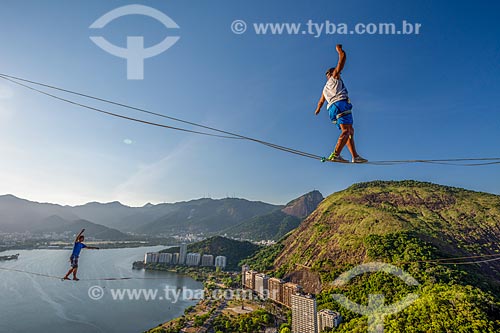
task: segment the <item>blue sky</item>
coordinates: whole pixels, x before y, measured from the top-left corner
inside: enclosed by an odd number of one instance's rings
[[[3,0],[0,15],[0,72],[65,87],[321,155],[329,155],[340,132],[329,121],[326,109],[314,117],[314,111],[323,86],[325,69],[336,64],[335,43],[343,43],[348,58],[343,77],[353,102],[357,145],[360,153],[371,160],[499,156],[500,120],[499,106],[500,47],[497,17],[500,5],[492,1],[292,1],[175,1],[27,1]],[[82,110],[0,81],[0,193],[10,193],[32,200],[76,204],[92,201],[119,201],[131,205],[176,201],[208,196],[216,198],[234,196],[277,203],[283,203],[315,188],[327,195],[357,182],[381,179],[416,179],[500,194],[499,166],[473,168],[419,165],[383,166],[326,164],[270,149],[253,143],[196,136],[137,124]],[[319,23],[328,20],[346,24],[408,21],[423,24],[419,35],[383,35],[261,36],[250,31],[253,22],[299,22],[304,24],[310,19]],[[145,60],[145,79],[140,81],[126,80],[126,62],[105,52],[90,41],[89,36],[101,35],[116,45],[125,46],[127,36],[144,36],[147,46],[155,44],[170,34],[181,36],[178,43],[161,55]],[[181,27],[177,32],[153,19],[140,15],[121,17],[96,33],[88,27],[106,12],[127,4],[149,5],[165,13]],[[231,32],[230,25],[237,18],[249,23],[249,30],[240,36]],[[174,125],[164,120],[107,107],[125,114]]]

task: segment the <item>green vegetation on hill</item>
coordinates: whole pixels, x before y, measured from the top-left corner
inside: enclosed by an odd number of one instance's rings
[[[386,318],[384,332],[394,333],[402,332],[497,332],[500,328],[500,307],[498,289],[490,285],[481,275],[468,272],[458,267],[418,261],[439,258],[438,249],[407,232],[402,232],[380,236],[368,236],[365,240],[367,251],[367,262],[377,261],[386,262],[409,262],[397,265],[417,280],[420,286],[408,286],[398,278],[385,273],[364,274],[355,278],[347,285],[340,288],[325,284],[322,292],[317,296],[319,308],[333,309],[341,313],[345,321],[336,332],[365,332],[367,328],[367,319],[345,309],[332,298],[332,294],[342,294],[355,303],[367,305],[368,294],[384,294],[386,304],[394,304],[410,293],[417,293],[420,297],[411,305],[402,311]],[[322,276],[323,281],[330,281],[344,271],[348,270],[353,265],[347,265]]]
[[[318,308],[328,308],[341,312],[345,322],[335,331],[342,332],[366,332],[367,326],[366,318],[345,309],[332,298],[332,294],[342,294],[354,302],[367,306],[368,294],[384,294],[386,304],[397,302],[410,293],[419,293],[419,299],[405,310],[385,318],[385,332],[500,332],[500,260],[468,265],[450,265],[427,262],[438,258],[499,254],[500,250],[500,196],[415,181],[396,182],[373,182],[354,185],[325,199],[311,215],[280,244],[273,248],[264,249],[247,262],[256,261],[252,266],[269,269],[272,258],[275,274],[307,279],[300,282],[307,291],[317,293]],[[398,278],[382,272],[362,274],[340,288],[331,284],[340,274],[360,264],[376,261],[390,263],[401,268],[415,278],[421,285],[409,287]],[[321,282],[320,289],[314,291],[315,284],[308,280],[314,274]]]
[[[270,275],[275,275],[276,271],[271,271],[274,267],[274,262],[276,258],[283,249],[284,245],[280,242],[270,246],[264,247],[249,258],[245,259],[240,262],[240,266],[246,264],[252,269],[261,272],[269,272]]]
[[[318,191],[312,191],[301,196],[291,201],[284,207],[262,215],[256,216],[224,231],[225,234],[235,237],[257,241],[266,240],[278,240],[294,229],[298,227],[304,218],[314,211],[323,198],[322,194]]]
[[[277,210],[267,214],[255,217],[225,231],[226,233],[235,237],[254,240],[258,241],[263,240],[278,240],[292,230],[299,226],[302,220],[303,219],[286,214],[280,210]]]
[[[250,242],[246,241],[239,241],[219,236],[215,236],[193,244],[189,244],[187,248],[188,252],[204,254],[210,254],[214,256],[227,256],[227,263],[226,270],[238,270],[238,262],[255,254],[261,247]],[[179,252],[179,247],[174,247],[160,251],[171,253]]]
[[[163,233],[173,233],[178,234],[194,232],[199,233],[218,233],[230,227],[238,224],[253,217],[268,213],[282,207],[261,202],[257,202],[233,198],[228,198],[219,200],[207,199],[192,200],[188,202],[171,205],[169,212],[158,218],[154,221],[140,226],[136,231],[142,233],[152,234]]]
[[[343,191],[334,194],[325,199],[311,215],[284,241],[285,247],[274,263],[278,266],[285,266],[292,271],[296,264],[311,266],[319,261],[332,262],[335,267],[341,264],[356,264],[362,262],[366,257],[365,237],[372,235],[382,235],[404,231],[413,231],[420,238],[435,246],[442,256],[467,256],[500,253],[500,200],[499,196],[432,184],[412,181],[402,182],[375,182],[354,185]],[[500,274],[500,262],[492,262],[484,272],[498,281]]]

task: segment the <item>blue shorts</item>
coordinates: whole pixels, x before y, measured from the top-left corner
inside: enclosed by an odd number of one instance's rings
[[[70,258],[71,267],[74,268],[78,268],[78,261],[79,257],[75,256],[72,255]]]
[[[351,113],[345,115],[338,119],[336,118],[338,114],[343,112],[345,111],[352,110],[352,104],[351,104],[346,100],[342,100],[332,104],[328,109],[329,114],[331,121],[335,123],[335,120],[339,130],[340,128],[340,124],[348,124],[352,125],[353,123],[353,118]]]

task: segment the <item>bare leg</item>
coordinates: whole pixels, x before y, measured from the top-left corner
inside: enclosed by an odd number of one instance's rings
[[[353,137],[354,131],[352,125],[340,124],[340,127],[342,132],[338,139],[337,144],[334,151],[335,155],[339,156],[345,145],[348,144],[348,148],[353,156],[357,156],[357,154],[355,150]]]
[[[349,137],[347,141],[347,146],[353,158],[355,158],[359,156],[355,148],[354,137],[354,129],[352,125],[345,125],[349,127],[350,133]]]
[[[77,272],[78,268],[74,268],[73,271],[73,279],[77,279]]]
[[[70,269],[66,274],[64,277],[64,279],[68,278],[71,273],[73,273],[74,268],[70,268]]]

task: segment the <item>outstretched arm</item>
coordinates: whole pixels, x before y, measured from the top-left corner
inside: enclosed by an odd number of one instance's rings
[[[322,94],[317,106],[317,108],[315,112],[315,115],[319,114],[323,105],[324,104],[326,100],[323,94]]]
[[[78,235],[76,237],[74,242],[76,242],[74,243],[78,242],[79,237],[84,233],[85,229],[82,229]]]
[[[337,44],[336,46],[336,50],[339,56],[338,63],[332,75],[335,79],[339,79],[340,78],[340,74],[342,71],[344,67],[346,60],[346,54],[344,50],[343,51],[342,46],[341,44]]]
[[[98,247],[87,246],[86,248],[89,249],[93,249],[97,250],[100,248]]]

